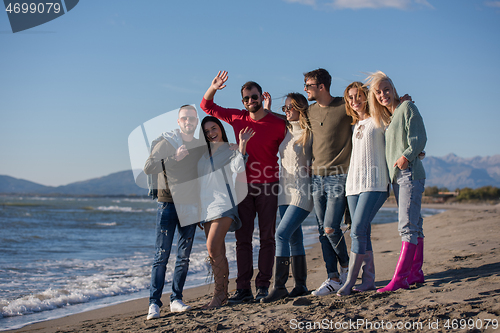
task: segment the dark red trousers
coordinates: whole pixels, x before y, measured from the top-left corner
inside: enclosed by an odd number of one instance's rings
[[[269,287],[274,263],[275,249],[275,238],[277,207],[277,197],[279,189],[279,182],[260,184],[253,183],[248,184],[236,182],[236,186],[248,186],[248,194],[238,205],[239,216],[243,226],[235,232],[236,242],[237,264],[238,273],[236,281],[237,285],[237,289],[251,289],[251,281],[253,274],[253,250],[252,243],[255,217],[258,216],[260,247],[258,258],[258,268],[259,272],[255,280],[255,287]]]

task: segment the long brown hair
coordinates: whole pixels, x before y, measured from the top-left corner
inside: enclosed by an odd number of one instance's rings
[[[203,118],[200,128],[200,131],[203,135],[207,144],[210,156],[212,155],[211,150],[211,143],[205,132],[205,131],[204,127],[207,122],[212,122],[216,123],[219,127],[221,131],[222,137],[222,141],[227,143],[228,141],[227,135],[225,130],[221,122],[218,118],[211,116],[207,116]],[[200,137],[201,139],[201,135],[200,133]]]

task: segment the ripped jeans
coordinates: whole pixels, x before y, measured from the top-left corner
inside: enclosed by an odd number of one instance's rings
[[[344,174],[337,175],[323,176],[313,175],[312,181],[313,187],[313,192],[314,208],[318,224],[319,240],[320,241],[327,272],[329,278],[339,278],[337,263],[344,267],[348,266],[349,260],[345,239],[340,226],[343,219],[347,204],[347,200],[345,194],[345,185],[347,176]],[[325,233],[326,228],[334,229],[332,233]]]
[[[162,305],[161,298],[165,281],[165,277],[167,265],[171,250],[174,236],[176,228],[178,228],[177,256],[172,285],[172,293],[170,297],[171,301],[176,300],[182,300],[182,293],[188,271],[189,263],[189,259],[192,248],[196,228],[196,224],[189,225],[185,227],[180,227],[178,216],[173,203],[163,202],[158,202],[158,207],[156,225],[156,237],[155,254],[153,264],[151,277],[150,296],[149,305],[154,303],[161,307]]]

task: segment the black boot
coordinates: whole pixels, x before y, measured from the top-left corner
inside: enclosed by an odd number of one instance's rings
[[[276,301],[288,297],[288,292],[285,285],[288,279],[289,272],[290,258],[288,257],[275,257],[275,263],[274,267],[275,271],[274,276],[275,274],[274,286],[273,288],[266,297],[261,299],[261,303],[267,303]]]
[[[293,289],[288,296],[293,297],[307,295],[309,292],[306,285],[307,272],[306,255],[299,256],[291,256],[292,272],[295,281],[295,285]]]

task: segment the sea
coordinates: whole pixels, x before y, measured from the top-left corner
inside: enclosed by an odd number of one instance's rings
[[[0,196],[0,331],[20,328],[29,324],[61,317],[149,296],[151,267],[154,254],[156,202],[148,198],[90,197],[58,197]],[[185,289],[209,284],[206,247],[204,232],[197,228]],[[319,241],[315,216],[312,212],[303,224],[304,238],[307,247]],[[231,278],[236,276],[236,257],[234,233],[230,232],[225,238]],[[389,223],[397,221],[397,212],[395,208],[381,208],[372,223]],[[176,249],[175,241],[167,268],[165,293],[170,293]],[[257,223],[253,239],[255,268],[259,246]],[[434,215],[444,210],[423,209],[423,216]]]

